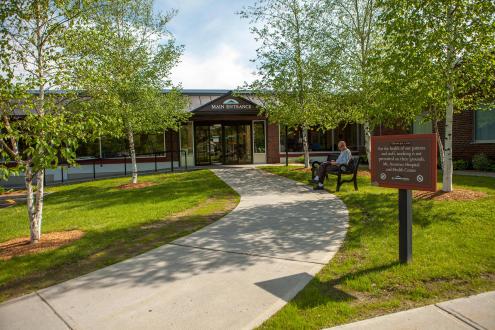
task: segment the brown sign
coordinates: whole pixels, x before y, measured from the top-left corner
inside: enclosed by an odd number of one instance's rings
[[[437,155],[436,134],[410,134],[403,135],[375,136],[371,137],[371,176],[372,184],[384,187],[403,189],[417,190],[436,191],[437,177]]]

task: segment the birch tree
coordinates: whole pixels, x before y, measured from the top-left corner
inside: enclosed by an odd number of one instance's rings
[[[388,73],[395,84],[404,84],[416,92],[417,104],[421,102],[426,106],[431,106],[436,112],[440,109],[444,109],[443,114],[445,131],[443,157],[443,191],[452,191],[452,147],[454,112],[465,110],[471,103],[486,99],[493,98],[488,89],[492,88],[495,69],[495,23],[495,5],[494,1],[452,0],[422,1],[417,0],[380,0],[381,20],[385,30],[384,37],[387,48]],[[475,100],[465,96],[474,92],[487,97],[480,97]],[[410,101],[415,102],[411,96]]]
[[[85,60],[91,69],[78,70],[77,75],[80,86],[91,100],[91,107],[106,118],[106,132],[117,137],[126,137],[132,162],[132,183],[137,183],[138,173],[134,140],[134,135],[140,133],[162,133],[168,128],[177,130],[182,122],[190,116],[186,111],[187,99],[181,95],[180,90],[172,85],[169,79],[170,71],[178,62],[183,47],[177,46],[166,27],[176,12],[153,13],[153,0],[117,0],[107,3],[94,13],[89,24],[79,26],[69,44],[69,48],[75,48],[75,55]],[[170,92],[163,94],[163,88],[171,88]]]
[[[261,100],[263,104],[262,113],[267,115],[270,121],[296,128],[301,128],[305,162],[305,167],[309,167],[309,155],[308,130],[313,127],[332,128],[336,126],[339,121],[337,117],[337,111],[332,112],[326,108],[329,95],[329,87],[332,83],[331,70],[333,57],[327,57],[329,44],[325,42],[328,30],[324,19],[325,11],[321,1],[313,0],[260,0],[240,12],[241,17],[248,19],[251,25],[250,29],[256,40],[261,44],[257,51],[257,56],[254,61],[257,65],[257,79],[249,86]]]
[[[60,160],[64,160],[73,165],[75,158],[75,151],[80,141],[90,137],[92,131],[97,125],[95,119],[68,108],[71,102],[78,99],[74,92],[60,93],[53,90],[72,86],[70,71],[72,60],[65,51],[64,42],[66,35],[76,21],[82,19],[87,9],[91,8],[89,2],[59,1],[25,1],[18,0],[0,2],[0,133],[0,175],[3,179],[7,179],[10,175],[24,173],[27,193],[27,210],[29,222],[31,244],[40,241],[43,213],[44,181],[45,169],[56,167]]]
[[[384,116],[383,109],[379,109],[376,105],[376,84],[373,80],[379,79],[379,75],[371,67],[374,63],[372,59],[376,55],[379,41],[378,10],[376,0],[328,0],[326,4],[326,9],[329,13],[328,18],[328,25],[331,32],[326,41],[341,48],[340,52],[332,52],[327,56],[339,56],[335,60],[338,65],[338,75],[336,70],[330,73],[338,78],[334,91],[344,97],[351,98],[347,105],[339,105],[342,111],[352,112],[350,118],[362,123],[364,127],[365,147],[368,161],[371,168],[370,145],[370,138],[375,126],[381,121]]]

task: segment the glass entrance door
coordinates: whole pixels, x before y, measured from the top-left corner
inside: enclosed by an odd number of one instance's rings
[[[195,143],[196,165],[225,164],[249,164],[253,162],[251,131],[251,124],[195,124]]]
[[[225,146],[224,151],[225,149],[224,160],[225,164],[248,164],[252,163],[251,131],[251,126],[248,124],[226,124],[224,126]]]
[[[223,152],[222,151],[222,128],[221,124],[217,124],[213,125],[201,125],[195,126],[195,138],[196,144],[195,148],[196,154],[196,164],[198,165],[221,164]]]
[[[209,142],[210,151],[209,149],[210,155],[210,163],[213,164],[221,164],[222,162],[222,125],[220,124],[216,124],[214,125],[210,125],[210,131],[209,129],[210,137],[210,144]]]

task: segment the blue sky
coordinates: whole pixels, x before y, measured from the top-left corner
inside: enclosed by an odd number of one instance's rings
[[[178,14],[170,22],[169,29],[175,37],[178,43],[186,46],[180,63],[172,72],[172,79],[175,84],[181,83],[183,88],[210,88],[233,89],[244,84],[245,81],[250,82],[254,77],[255,65],[248,60],[255,58],[256,42],[250,33],[248,21],[239,17],[236,13],[245,6],[251,4],[255,0],[155,0],[155,6],[157,10],[165,11],[173,8],[178,10]]]

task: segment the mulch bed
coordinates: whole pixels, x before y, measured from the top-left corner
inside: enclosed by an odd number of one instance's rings
[[[358,176],[365,177],[371,177],[371,172],[370,174],[369,170],[358,170]]]
[[[50,233],[42,234],[41,239],[37,244],[30,244],[29,237],[16,238],[11,240],[0,243],[0,260],[8,260],[15,256],[20,256],[30,254],[38,253],[58,248],[79,239],[84,236],[84,232],[79,230],[73,230],[69,231],[53,232]]]
[[[25,197],[27,193],[28,192],[24,189],[25,190],[17,190],[9,191],[2,193],[0,193],[0,197],[8,196],[11,197]]]
[[[4,208],[12,206],[17,204],[16,200],[12,199],[0,199],[0,208]]]
[[[424,200],[451,201],[461,201],[474,200],[486,197],[487,195],[486,193],[478,191],[467,190],[463,189],[456,189],[451,192],[444,192],[440,190],[436,192],[416,191],[413,192],[413,196],[415,199]]]
[[[139,189],[156,185],[158,184],[154,182],[140,182],[135,184],[132,183],[124,184],[117,187],[116,188],[120,190],[124,190]]]

